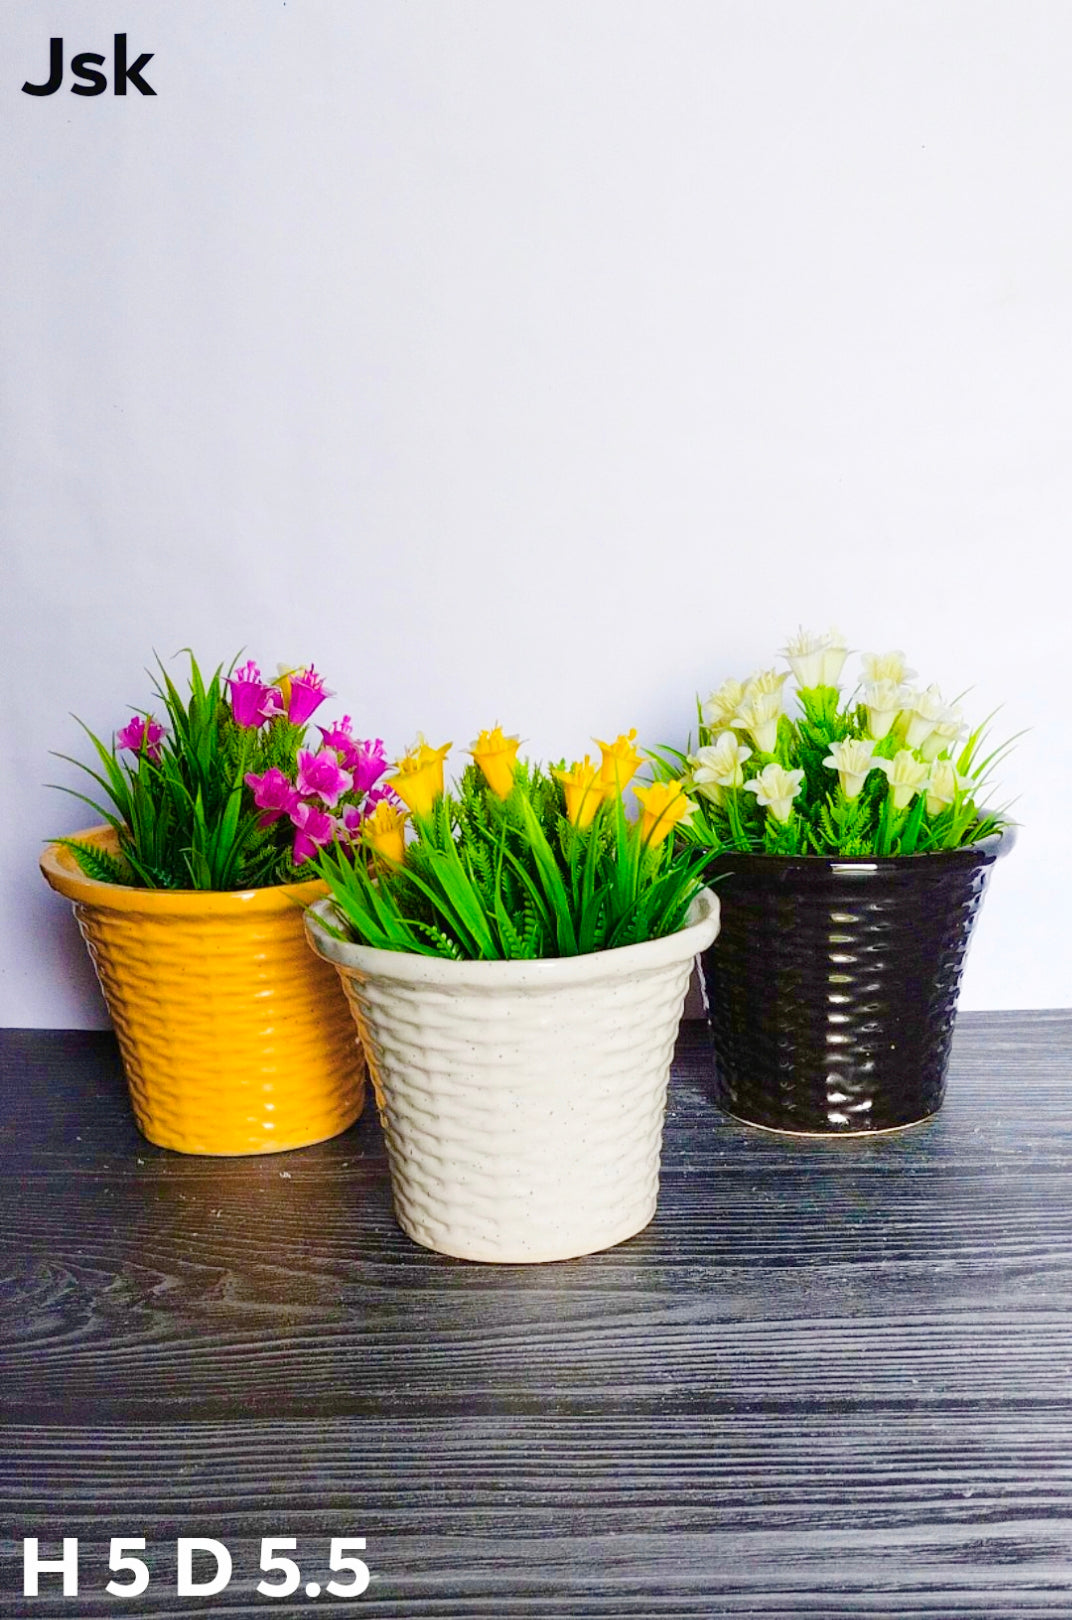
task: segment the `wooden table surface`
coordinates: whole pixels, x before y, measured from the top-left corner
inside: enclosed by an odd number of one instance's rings
[[[959,1025],[946,1110],[929,1126],[872,1141],[788,1141],[729,1123],[710,1104],[705,1029],[686,1025],[673,1072],[659,1213],[647,1232],[605,1255],[543,1267],[487,1267],[440,1258],[413,1246],[393,1223],[380,1128],[371,1113],[336,1141],[289,1155],[238,1160],[192,1159],[149,1147],[133,1128],[110,1035],[9,1031],[0,1035],[3,1275],[0,1614],[46,1616],[364,1613],[385,1617],[898,1616],[1072,1616],[1072,1012],[966,1014]],[[216,1598],[176,1596],[177,1538],[214,1537],[233,1555],[231,1583]],[[329,1538],[365,1537],[372,1582],[361,1598],[308,1597],[304,1582],[326,1582]],[[79,1538],[80,1594],[63,1597],[58,1574],[41,1576],[41,1597],[22,1596],[23,1537],[56,1558],[62,1536]],[[304,1585],[292,1599],[258,1595],[261,1538],[294,1536]],[[110,1537],[145,1537],[151,1582],[142,1598],[105,1593]]]

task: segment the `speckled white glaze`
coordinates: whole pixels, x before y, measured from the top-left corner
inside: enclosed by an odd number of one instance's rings
[[[307,913],[307,933],[316,951],[337,967],[364,1044],[388,1148],[396,1213],[401,1226],[416,1242],[442,1253],[471,1260],[520,1263],[566,1259],[611,1247],[645,1228],[655,1213],[663,1117],[669,1068],[693,960],[718,934],[718,900],[705,889],[694,903],[688,927],[667,938],[584,956],[521,962],[461,962],[378,950],[334,939],[317,925],[317,913],[331,917],[331,902],[320,902]]]

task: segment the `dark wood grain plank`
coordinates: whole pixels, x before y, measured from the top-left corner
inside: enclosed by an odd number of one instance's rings
[[[5,1518],[49,1538],[78,1532],[82,1541],[85,1615],[107,1612],[102,1556],[109,1533],[144,1534],[154,1575],[144,1614],[196,1612],[196,1605],[173,1608],[173,1547],[179,1534],[214,1535],[232,1549],[237,1574],[215,1607],[230,1614],[251,1611],[260,1536],[295,1535],[304,1574],[320,1578],[328,1535],[365,1534],[375,1580],[360,1608],[390,1616],[514,1613],[608,1616],[887,1612],[901,1614],[1067,1614],[1072,1585],[1067,1554],[1072,1515],[1072,1455],[1055,1439],[1051,1412],[1022,1422],[1002,1415],[849,1419],[737,1416],[665,1420],[422,1420],[264,1423],[94,1430],[14,1427],[7,1436],[14,1462],[0,1500]],[[36,1476],[47,1471],[53,1493],[46,1513],[35,1505]],[[107,1503],[99,1499],[102,1467],[110,1478]],[[63,1614],[56,1598],[33,1612]],[[289,1615],[308,1605],[271,1605]]]
[[[176,1535],[215,1535],[232,1547],[237,1575],[210,1612],[307,1614],[310,1598],[273,1602],[253,1592],[259,1536],[297,1534],[313,1560],[332,1534],[366,1534],[375,1581],[359,1608],[385,1617],[914,1615],[1072,1615],[1072,1012],[966,1015],[957,1032],[947,1109],[925,1128],[868,1142],[792,1142],[732,1124],[712,1109],[704,1030],[685,1028],[674,1069],[659,1215],[645,1234],[607,1254],[549,1267],[479,1267],[426,1254],[394,1226],[379,1128],[371,1116],[336,1141],[292,1155],[233,1161],[188,1159],[149,1147],[133,1128],[111,1037],[11,1031],[0,1036],[0,1354],[4,1463],[0,1476],[0,1613],[90,1617],[128,1607],[102,1593],[107,1536],[145,1534],[159,1575],[138,1614],[205,1614],[205,1600],[177,1599],[166,1578]],[[19,1600],[15,1576],[22,1535],[83,1538],[84,1594]],[[320,1596],[317,1613],[358,1607]]]
[[[978,1068],[960,1061],[946,1113],[924,1130],[860,1143],[787,1142],[722,1121],[705,1100],[701,1039],[688,1040],[675,1077],[660,1212],[647,1233],[609,1253],[557,1266],[485,1268],[426,1254],[395,1227],[378,1128],[371,1116],[345,1138],[304,1153],[242,1161],[189,1160],[141,1145],[88,1162],[67,1117],[68,1152],[83,1168],[57,1185],[49,1164],[3,1182],[0,1211],[15,1252],[4,1273],[4,1408],[15,1416],[50,1400],[68,1420],[159,1414],[222,1417],[239,1397],[254,1411],[387,1414],[417,1398],[429,1412],[616,1411],[625,1386],[635,1411],[702,1411],[759,1403],[766,1407],[907,1407],[932,1399],[962,1405],[1049,1403],[1066,1395],[1072,1370],[1072,1202],[1068,1195],[1069,1142],[1038,1093],[1052,1082],[1054,1037],[1068,1032],[1067,1019],[1027,1020],[1031,1040],[1008,1041],[1019,1054],[1017,1131],[978,1104]],[[38,1177],[51,1187],[47,1199],[31,1196]]]

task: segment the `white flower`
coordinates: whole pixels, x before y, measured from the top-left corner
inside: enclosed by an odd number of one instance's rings
[[[886,736],[901,710],[912,697],[910,689],[889,679],[868,683],[862,690],[862,700],[868,711],[869,723],[872,737],[877,741]]]
[[[777,690],[760,693],[744,699],[735,712],[729,723],[735,729],[747,731],[751,736],[757,750],[762,753],[772,753],[776,745],[779,718],[784,711],[781,691]]]
[[[798,683],[803,688],[811,688],[821,683],[822,656],[825,645],[825,637],[805,630],[801,627],[796,635],[789,638],[785,647],[781,651],[789,664]]]
[[[744,697],[744,686],[734,679],[727,679],[717,691],[712,693],[702,706],[701,715],[704,724],[713,731],[727,725]]]
[[[933,730],[936,724],[946,716],[947,710],[937,686],[932,684],[924,692],[911,692],[911,700],[903,706],[909,717],[905,741],[909,748],[920,749]]]
[[[865,682],[873,684],[887,679],[895,684],[900,684],[914,677],[917,671],[907,668],[905,654],[899,650],[892,650],[883,654],[861,654],[861,665]]]
[[[752,756],[753,751],[740,743],[733,732],[727,730],[721,734],[714,745],[701,748],[696,755],[689,756],[693,784],[697,792],[715,803],[721,803],[724,789],[739,788],[743,785],[743,762]]]
[[[849,648],[842,633],[832,626],[827,632],[822,656],[821,683],[830,686],[837,686],[845,662],[848,656]]]
[[[950,759],[935,760],[931,765],[929,777],[926,783],[926,808],[928,815],[935,816],[945,807],[953,803],[958,795],[972,787],[971,779],[958,772]]]
[[[879,762],[872,759],[875,742],[850,739],[831,743],[831,752],[822,762],[827,767],[837,770],[841,788],[847,800],[855,800],[862,789],[867,775]]]
[[[788,672],[779,672],[772,668],[757,673],[746,680],[737,707],[755,697],[781,692],[782,687],[788,678]]]
[[[920,761],[910,749],[901,749],[892,761],[879,758],[873,764],[887,775],[894,810],[904,809],[913,797],[924,787],[930,773],[927,763]]]
[[[755,793],[758,804],[766,806],[777,821],[783,823],[788,821],[793,812],[793,802],[804,779],[804,770],[788,770],[773,762],[764,767],[757,777],[745,784],[745,790]]]
[[[968,729],[959,709],[955,707],[944,708],[941,716],[934,725],[919,750],[923,758],[928,761],[935,760],[941,754],[951,750]]]
[[[836,685],[849,650],[841,633],[834,628],[821,635],[800,628],[796,636],[790,638],[782,651],[801,689],[810,689],[822,684]]]
[[[815,630],[806,630],[802,628],[794,635],[790,635],[789,640],[782,649],[782,657],[789,666],[797,680],[798,687],[818,687],[823,684],[823,652],[826,647],[826,636],[816,635]]]

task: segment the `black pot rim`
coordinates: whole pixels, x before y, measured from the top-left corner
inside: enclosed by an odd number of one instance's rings
[[[763,853],[728,851],[712,855],[705,871],[712,876],[740,871],[755,877],[765,873],[781,879],[800,878],[805,881],[832,875],[870,874],[880,872],[903,872],[941,865],[972,864],[989,864],[1008,853],[1015,843],[1016,829],[1014,823],[1006,823],[993,833],[975,842],[950,849],[908,855],[850,857],[846,856],[806,855],[783,856]]]

